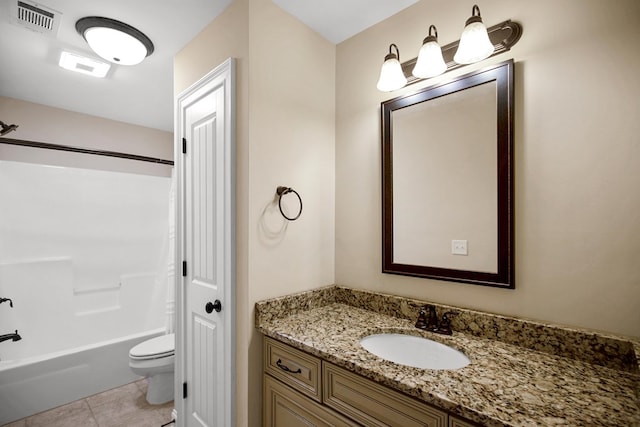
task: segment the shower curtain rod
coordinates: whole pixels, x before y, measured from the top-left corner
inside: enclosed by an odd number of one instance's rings
[[[173,160],[168,160],[119,152],[83,148],[65,145],[55,144],[24,140],[20,140],[0,137],[0,144],[5,144],[47,149],[85,154],[89,154],[103,156],[120,158],[162,164],[174,166]]]

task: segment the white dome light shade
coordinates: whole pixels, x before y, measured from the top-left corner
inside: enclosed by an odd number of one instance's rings
[[[459,43],[458,49],[454,57],[454,61],[460,64],[470,64],[488,58],[494,51],[494,46],[489,39],[485,25],[482,22],[478,6],[474,5],[471,16],[467,21]]]
[[[104,59],[116,63],[123,65],[134,65],[139,63],[146,57],[147,51],[145,47],[140,41],[129,35],[110,28],[98,27],[88,29],[85,33],[85,39],[94,52]]]
[[[419,52],[417,60],[412,73],[416,78],[429,78],[437,76],[445,72],[447,67],[444,61],[441,48],[437,41],[437,28],[432,24],[429,29],[429,35],[424,39],[423,44]],[[434,31],[434,35],[431,34],[432,28]]]
[[[152,53],[154,49],[153,43],[142,33],[138,30],[122,22],[107,18],[97,17],[87,17],[79,20],[76,24],[76,29],[85,39],[94,52],[104,59],[117,64],[124,65],[135,65],[139,63]]]
[[[389,50],[389,54],[385,56],[385,60],[381,68],[380,76],[377,85],[377,89],[384,92],[390,92],[404,87],[407,83],[407,79],[403,72],[401,64],[399,61],[399,50],[395,44],[391,44]],[[393,46],[396,48],[397,55],[391,52]]]

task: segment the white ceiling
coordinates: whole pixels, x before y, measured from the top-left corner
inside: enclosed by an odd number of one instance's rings
[[[273,2],[282,8],[333,43],[337,44],[379,22],[380,22],[411,5],[419,0],[284,0],[273,0]]]
[[[15,18],[11,15],[17,0],[0,0],[0,96],[18,99],[115,120],[168,131],[173,130],[173,56],[222,11],[232,0],[42,0],[41,6],[60,12],[61,20],[56,37],[46,36],[15,24]],[[126,22],[146,34],[154,43],[155,51],[138,66],[112,66],[106,78],[100,79],[65,70],[57,65],[61,51],[65,49],[98,59],[75,29],[75,21],[86,16],[103,16]],[[418,1],[413,0],[272,0],[278,5],[332,42],[336,44],[379,22]],[[0,120],[11,121],[8,117]]]

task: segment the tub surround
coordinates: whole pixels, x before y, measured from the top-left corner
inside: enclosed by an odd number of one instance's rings
[[[639,390],[640,372],[636,355],[640,353],[640,340],[486,313],[411,299],[336,286],[311,291],[256,303],[256,327],[261,333],[451,413],[488,426],[551,425],[640,425]],[[379,358],[359,346],[361,337],[381,332],[397,332],[426,337],[463,351],[471,361],[470,366],[457,370],[442,371],[426,370],[398,365]],[[447,336],[419,330],[414,325],[419,309],[427,303],[435,305],[439,315],[449,310],[459,313],[452,320],[453,336]]]

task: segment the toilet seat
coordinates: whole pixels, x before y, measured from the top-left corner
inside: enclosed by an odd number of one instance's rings
[[[175,334],[170,334],[159,336],[141,343],[132,348],[129,353],[130,358],[134,360],[143,360],[158,359],[173,356],[175,352]]]

